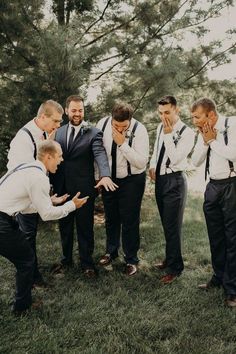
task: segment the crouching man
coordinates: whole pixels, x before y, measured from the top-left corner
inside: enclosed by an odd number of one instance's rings
[[[34,264],[35,256],[33,251],[16,222],[15,217],[19,212],[31,213],[38,212],[43,221],[59,219],[66,216],[71,212],[78,208],[82,207],[87,201],[87,197],[79,199],[79,191],[71,200],[60,206],[53,206],[52,201],[49,195],[50,186],[47,172],[55,173],[58,165],[62,162],[62,151],[60,145],[53,141],[49,140],[40,143],[36,161],[25,164],[21,164],[3,176],[0,180],[0,255],[6,258],[15,265],[17,271],[16,276],[16,292],[15,299],[12,310],[14,314],[20,315],[30,308],[32,303],[31,291],[33,279]],[[66,193],[63,197],[53,197],[53,204],[59,204],[63,202],[69,197]]]

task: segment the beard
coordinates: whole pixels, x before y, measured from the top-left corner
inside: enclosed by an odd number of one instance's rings
[[[73,116],[68,116],[70,123],[74,126],[79,126],[83,120],[83,117]]]

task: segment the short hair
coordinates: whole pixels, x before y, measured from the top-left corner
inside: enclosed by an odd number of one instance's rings
[[[53,111],[56,110],[58,113],[63,114],[64,112],[63,108],[62,107],[59,103],[55,101],[50,99],[42,103],[39,108],[37,113],[37,117],[42,116],[40,115],[44,114],[48,117],[52,116],[53,115]]]
[[[176,107],[177,105],[177,101],[175,97],[173,96],[167,95],[165,96],[164,96],[158,101],[158,105],[163,105],[170,104]]]
[[[131,120],[134,111],[132,106],[130,104],[123,102],[118,102],[113,106],[112,113],[112,118],[116,120],[117,121],[122,122],[126,120]]]
[[[45,154],[49,154],[53,156],[58,152],[58,148],[60,148],[60,144],[57,142],[53,140],[48,139],[48,140],[43,141],[38,144],[37,155],[37,159],[41,161],[45,155]]]
[[[84,100],[81,96],[77,95],[70,95],[66,100],[66,108],[68,108],[71,101],[79,102],[83,102],[84,104]]]
[[[207,114],[208,113],[211,111],[217,113],[216,105],[214,101],[208,98],[204,97],[197,100],[192,104],[191,108],[191,112],[195,112],[198,107],[201,106]]]

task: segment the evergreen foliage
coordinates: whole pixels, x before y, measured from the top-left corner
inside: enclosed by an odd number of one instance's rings
[[[198,1],[194,0],[173,0],[169,1],[151,0],[116,0],[85,0],[34,0],[30,2],[23,0],[1,0],[0,5],[0,76],[0,107],[1,111],[0,122],[0,171],[5,170],[7,149],[9,142],[21,126],[34,117],[41,102],[50,98],[54,99],[64,104],[66,97],[72,93],[80,93],[85,96],[89,85],[95,82],[101,89],[101,94],[97,103],[90,106],[87,112],[88,117],[96,120],[110,111],[115,99],[125,99],[134,105],[138,117],[148,123],[148,128],[152,129],[153,113],[158,98],[164,94],[173,94],[177,96],[181,105],[187,107],[196,93],[208,93],[219,100],[221,108],[226,108],[235,114],[235,83],[224,81],[223,83],[211,82],[207,79],[206,71],[209,66],[217,66],[230,60],[230,55],[235,54],[235,30],[231,29],[227,35],[229,43],[228,48],[223,47],[224,42],[216,41],[207,44],[202,42],[208,30],[206,26],[207,20],[220,15],[222,10],[233,5],[233,0]],[[187,36],[198,39],[199,46],[186,48],[182,41]],[[50,7],[50,14],[45,11],[46,7]]]

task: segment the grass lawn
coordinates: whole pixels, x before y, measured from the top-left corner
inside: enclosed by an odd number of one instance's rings
[[[99,276],[96,280],[85,279],[80,272],[78,264],[63,277],[50,276],[51,265],[59,260],[61,252],[57,223],[45,223],[41,225],[38,240],[38,249],[39,261],[46,279],[53,286],[48,290],[35,290],[33,294],[35,298],[41,298],[45,304],[41,310],[31,312],[28,317],[16,318],[11,315],[9,305],[14,289],[14,267],[1,257],[0,262],[1,285],[0,290],[0,353],[32,354],[73,353],[96,354],[117,353],[141,353],[178,354],[193,353],[199,354],[212,353],[236,354],[236,311],[225,308],[223,291],[218,289],[207,293],[197,289],[198,283],[209,279],[211,275],[210,255],[205,224],[202,212],[202,198],[192,196],[188,198],[183,231],[183,249],[185,268],[183,275],[171,285],[162,286],[159,281],[161,273],[153,268],[153,264],[164,257],[164,239],[152,191],[144,197],[142,213],[141,231],[140,270],[137,275],[127,278],[123,273],[123,260],[116,261],[113,272],[100,269]],[[95,225],[95,261],[104,251],[105,240],[104,225]]]

